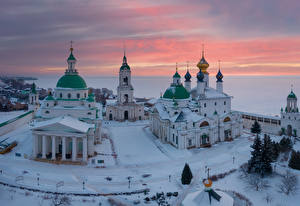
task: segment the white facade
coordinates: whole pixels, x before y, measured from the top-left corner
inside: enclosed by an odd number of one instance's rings
[[[169,143],[179,149],[205,147],[220,141],[229,141],[240,136],[242,133],[243,127],[241,115],[239,112],[235,112],[231,110],[231,97],[222,91],[223,77],[219,70],[217,77],[217,89],[209,87],[207,67],[208,65],[203,56],[198,65],[200,71],[197,76],[197,86],[189,92],[189,84],[184,83],[187,88],[183,90],[180,80],[178,82],[178,76],[181,76],[176,72],[173,78],[173,82],[162,97],[158,100],[150,117],[151,124],[150,126],[151,130],[162,142]],[[185,74],[186,82],[190,81]]]
[[[145,119],[144,112],[144,106],[139,104],[135,103],[133,99],[133,95],[134,89],[131,83],[131,73],[129,65],[127,63],[127,59],[124,53],[123,62],[123,63],[120,69],[119,74],[119,84],[117,88],[117,102],[112,104],[108,104],[106,107],[106,114],[105,119],[108,120],[112,120],[123,121],[128,120],[130,121],[143,120]]]

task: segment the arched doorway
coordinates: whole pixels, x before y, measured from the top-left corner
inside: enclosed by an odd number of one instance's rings
[[[128,120],[128,111],[125,111],[124,114],[124,120]]]
[[[209,123],[206,121],[202,122],[202,124],[201,122],[200,127],[204,127],[209,126]]]
[[[109,120],[112,120],[113,118],[111,112],[109,115]]]
[[[228,117],[226,117],[223,122],[228,122],[232,120]]]
[[[292,127],[293,126],[289,125],[287,127],[287,134],[288,136],[292,136]]]

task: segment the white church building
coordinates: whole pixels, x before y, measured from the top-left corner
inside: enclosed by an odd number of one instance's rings
[[[115,102],[106,106],[106,112],[105,119],[108,120],[124,121],[126,120],[130,121],[143,120],[145,119],[144,112],[144,106],[140,104],[137,104],[134,100],[134,89],[131,82],[131,71],[130,67],[127,62],[127,58],[124,52],[123,62],[121,68],[120,66],[119,75],[119,84],[117,88],[117,102]]]
[[[35,116],[35,122],[32,127],[33,143],[33,159],[49,160],[56,161],[87,162],[89,157],[93,156],[95,151],[94,144],[96,139],[100,141],[100,133],[101,121],[98,116],[98,111],[93,94],[89,92],[85,80],[79,75],[77,70],[75,67],[76,63],[76,59],[73,54],[73,49],[71,45],[70,54],[67,60],[68,66],[63,76],[58,81],[53,94],[51,93],[45,98]],[[33,92],[30,96],[30,100],[37,99],[33,96],[39,94]],[[33,103],[36,104],[35,100]]]
[[[197,76],[197,86],[191,89],[191,76],[188,70],[185,76],[185,82],[184,87],[181,82],[181,78],[176,67],[176,72],[173,76],[173,80],[170,86],[165,92],[155,105],[153,111],[150,115],[150,129],[162,142],[170,144],[179,149],[186,149],[203,147],[207,147],[217,142],[224,141],[230,141],[235,138],[239,137],[242,133],[243,127],[241,114],[231,110],[231,98],[233,97],[223,92],[223,76],[220,69],[216,76],[216,89],[210,87],[209,82],[209,74],[207,70],[209,66],[202,52],[202,57],[197,66],[199,69]]]

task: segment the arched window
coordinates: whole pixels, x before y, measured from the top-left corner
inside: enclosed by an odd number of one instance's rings
[[[209,126],[209,123],[206,121],[202,122],[202,124],[201,122],[200,127],[204,127]]]
[[[63,93],[60,93],[60,97],[61,99],[63,95],[61,94]]]
[[[227,116],[224,120],[224,122],[228,122],[232,120],[228,117]]]
[[[47,114],[51,113],[49,111],[45,111],[46,115]]]
[[[68,93],[68,97],[70,100],[71,97],[71,93]]]
[[[84,93],[84,97],[85,99],[87,95],[85,94],[87,93]]]
[[[80,97],[80,93],[77,93],[77,97],[79,100]]]
[[[47,103],[47,107],[49,107],[49,103]]]
[[[88,107],[90,108],[91,106],[89,103]]]

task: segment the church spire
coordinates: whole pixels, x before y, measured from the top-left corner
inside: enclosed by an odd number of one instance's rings
[[[220,70],[220,60],[218,60],[219,64],[219,68],[218,72],[216,76],[217,80],[217,82],[223,82],[222,78],[223,80],[223,76]]]
[[[76,69],[75,68],[76,61],[77,61],[73,54],[73,41],[70,41],[70,54],[67,60],[68,66],[68,70],[67,68],[66,73],[77,73]]]

